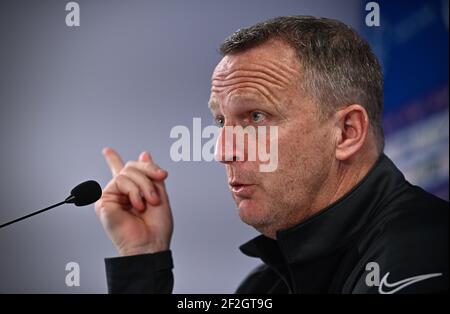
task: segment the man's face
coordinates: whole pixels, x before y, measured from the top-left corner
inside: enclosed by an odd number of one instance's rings
[[[309,215],[309,211],[322,185],[326,181],[334,156],[334,148],[331,133],[331,123],[320,121],[317,105],[301,92],[300,83],[302,75],[300,63],[294,49],[280,40],[271,40],[259,46],[240,53],[224,56],[213,72],[210,105],[213,116],[222,126],[268,126],[278,126],[278,166],[274,172],[260,172],[260,160],[252,161],[246,160],[224,161],[232,195],[237,205],[240,218],[246,223],[254,227],[263,234],[274,236],[276,231],[293,225]],[[222,128],[217,145],[222,145],[224,140]],[[224,160],[223,156],[215,157]]]

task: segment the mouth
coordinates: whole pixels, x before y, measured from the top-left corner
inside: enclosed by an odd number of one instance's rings
[[[232,193],[237,196],[245,198],[249,197],[254,193],[256,185],[254,184],[250,184],[238,182],[236,181],[231,181],[233,182],[229,182],[229,186]]]

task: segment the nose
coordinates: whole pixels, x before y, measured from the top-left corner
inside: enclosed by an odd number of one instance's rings
[[[241,147],[236,147],[236,135],[232,126],[221,127],[216,143],[214,156],[215,160],[225,164],[229,164],[238,161],[243,161],[243,157],[245,153],[245,148]]]

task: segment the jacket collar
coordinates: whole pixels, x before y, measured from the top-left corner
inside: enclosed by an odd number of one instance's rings
[[[269,265],[278,265],[282,263],[292,264],[293,263],[310,261],[331,253],[346,245],[374,215],[377,209],[386,197],[404,182],[403,175],[386,155],[381,154],[376,163],[361,181],[340,199],[309,218],[288,229],[277,232],[277,241],[261,235],[242,245],[239,249],[246,255],[259,258]]]

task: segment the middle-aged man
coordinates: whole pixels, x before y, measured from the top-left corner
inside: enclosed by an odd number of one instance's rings
[[[277,170],[270,172],[259,172],[260,161],[215,156],[225,164],[230,188],[242,221],[254,227],[261,235],[241,246],[241,251],[248,256],[261,258],[263,264],[250,273],[237,289],[238,293],[429,293],[448,291],[448,203],[407,182],[402,174],[383,152],[384,141],[381,120],[383,101],[383,80],[380,65],[367,43],[345,24],[331,19],[301,16],[275,18],[235,32],[220,47],[223,57],[213,72],[209,106],[219,126],[277,126],[279,154]],[[125,164],[114,150],[107,148],[103,152],[114,176],[104,189],[102,197],[96,204],[96,212],[121,256],[105,259],[109,293],[171,293],[173,286],[172,262],[170,243],[173,227],[171,211],[164,184],[167,173],[154,163],[149,153],[143,152],[137,161],[130,161]],[[222,146],[226,140],[221,130],[217,145]]]

